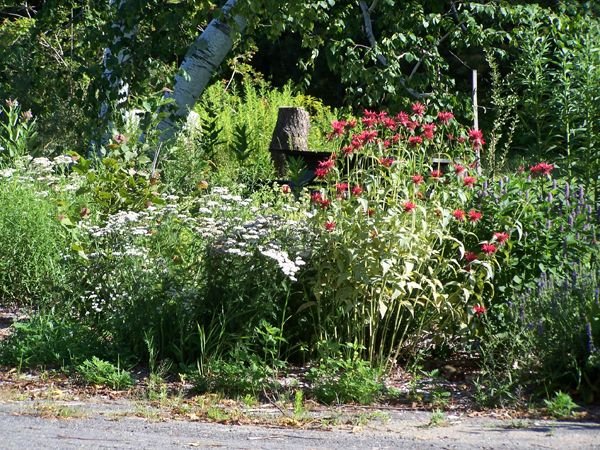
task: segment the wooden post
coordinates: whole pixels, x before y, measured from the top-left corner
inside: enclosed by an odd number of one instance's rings
[[[286,168],[286,162],[285,151],[308,151],[308,139],[310,124],[310,118],[308,112],[302,108],[298,107],[279,107],[278,116],[275,128],[273,132],[270,148],[271,154],[278,176],[284,176]]]
[[[478,111],[477,88],[477,70],[473,69],[472,72],[472,98],[473,106],[474,122],[473,129],[477,130],[479,129],[478,120]],[[480,147],[475,148],[476,158],[476,169],[478,174],[481,175],[481,151]]]

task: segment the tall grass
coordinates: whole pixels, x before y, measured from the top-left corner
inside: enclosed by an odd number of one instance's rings
[[[24,306],[40,306],[41,302],[51,300],[63,286],[66,273],[63,255],[67,247],[67,236],[59,221],[57,208],[50,200],[42,196],[33,186],[10,179],[0,181],[0,304],[8,304]]]

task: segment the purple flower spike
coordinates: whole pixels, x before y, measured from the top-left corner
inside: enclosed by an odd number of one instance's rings
[[[565,198],[568,200],[570,197],[570,186],[568,182],[566,182],[565,185]]]
[[[591,354],[595,352],[595,346],[593,341],[593,337],[591,323],[588,321],[585,326],[587,339],[587,346],[588,354]]]

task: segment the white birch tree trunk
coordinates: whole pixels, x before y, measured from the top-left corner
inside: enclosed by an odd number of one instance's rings
[[[246,19],[239,15],[231,15],[231,10],[236,4],[238,0],[228,0],[222,8],[222,19],[213,19],[201,35],[197,37],[195,41],[189,49],[183,61],[175,78],[174,90],[165,95],[174,100],[172,112],[169,117],[165,118],[158,126],[162,141],[167,140],[174,136],[178,123],[186,119],[200,95],[206,87],[214,73],[218,68],[232,48],[234,33],[243,33],[246,26]]]

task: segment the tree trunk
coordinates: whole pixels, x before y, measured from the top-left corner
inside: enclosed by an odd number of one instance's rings
[[[196,101],[209,82],[211,77],[233,47],[233,38],[234,32],[242,33],[246,26],[246,19],[238,15],[231,16],[231,11],[238,0],[229,0],[222,8],[222,18],[212,20],[202,34],[197,38],[188,51],[178,73],[175,78],[175,84],[173,92],[165,95],[174,99],[175,103],[171,114],[158,125],[163,141],[172,138],[176,131],[176,123],[186,118],[195,105]]]
[[[308,140],[310,121],[308,112],[302,108],[296,107],[280,107],[278,111],[278,117],[270,145],[270,149],[277,150],[308,150]]]
[[[137,31],[134,20],[126,20],[126,15],[132,7],[135,11],[135,5],[129,5],[127,0],[109,0],[109,7],[114,9],[114,14],[115,20],[111,25],[109,32],[112,38],[110,47],[105,48],[103,56],[103,75],[106,85],[104,96],[99,113],[99,117],[102,121],[106,122],[110,120],[110,112],[113,105],[119,107],[127,102],[129,95],[129,85],[124,78],[125,67],[131,60],[131,44],[135,38]]]
[[[280,107],[278,111],[278,116],[269,149],[278,176],[282,177],[286,174],[287,157],[292,156],[299,157],[298,152],[306,152],[309,150],[308,145],[308,140],[310,124],[310,118],[307,111],[298,107]],[[303,158],[309,170],[313,170],[313,162],[308,162]],[[308,156],[317,157],[316,153]]]

